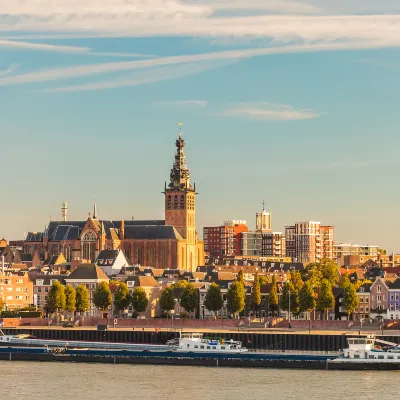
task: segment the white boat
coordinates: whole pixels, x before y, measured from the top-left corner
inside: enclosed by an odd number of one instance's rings
[[[248,352],[248,349],[242,346],[242,342],[238,341],[229,340],[229,341],[219,338],[208,338],[204,337],[202,333],[182,333],[177,344],[176,351],[179,352],[223,353],[230,353],[235,354]]]
[[[343,354],[339,358],[328,361],[332,363],[338,362],[377,363],[400,363],[400,345],[390,342],[378,339],[373,335],[366,335],[366,337],[348,338],[347,340],[349,348],[343,350]]]

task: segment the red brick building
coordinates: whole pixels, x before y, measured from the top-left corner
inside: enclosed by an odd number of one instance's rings
[[[219,256],[236,256],[241,255],[241,236],[242,232],[248,232],[246,221],[240,220],[230,220],[224,222],[224,225],[215,227],[203,227],[203,236],[205,252],[212,256],[218,257]]]

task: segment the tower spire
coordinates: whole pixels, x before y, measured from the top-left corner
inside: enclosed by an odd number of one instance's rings
[[[97,209],[96,198],[95,196],[94,202],[93,217],[93,219],[97,219]]]
[[[263,205],[263,209],[261,210],[265,211],[265,200],[263,200],[262,205]]]

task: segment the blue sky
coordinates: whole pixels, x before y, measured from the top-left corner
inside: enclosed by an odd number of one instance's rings
[[[335,225],[337,241],[377,244],[391,251],[400,251],[396,233],[399,220],[397,201],[400,191],[397,180],[400,163],[398,155],[400,118],[400,3],[396,1],[349,0],[345,1],[233,0],[147,0],[86,0],[84,8],[78,0],[31,0],[25,3],[0,0],[0,133],[2,140],[3,194],[0,199],[2,235],[9,239],[20,239],[26,231],[43,229],[49,218],[59,219],[62,200],[68,200],[70,219],[85,219],[96,195],[100,218],[163,218],[162,190],[172,164],[178,122],[182,121],[189,167],[198,190],[198,228],[221,223],[224,219],[247,219],[251,227],[264,199],[273,216],[273,227],[277,232],[292,222],[311,219]]]

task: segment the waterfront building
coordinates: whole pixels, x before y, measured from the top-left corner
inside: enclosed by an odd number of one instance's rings
[[[197,266],[204,264],[204,246],[196,231],[196,186],[191,184],[189,170],[187,166],[184,151],[185,142],[180,132],[176,145],[176,152],[170,175],[170,182],[164,186],[164,205],[165,211],[164,220],[112,220],[99,219],[96,202],[93,211],[86,220],[76,221],[68,221],[65,201],[62,205],[60,221],[52,221],[48,224],[43,232],[29,232],[23,245],[24,252],[33,255],[36,251],[43,258],[63,254],[68,262],[75,260],[87,260],[94,262],[102,250],[121,250],[129,263],[160,268],[177,268],[195,270]]]
[[[392,319],[399,320],[400,318],[400,278],[396,277],[398,278],[392,279],[387,279],[385,284],[389,287],[388,294],[388,319]]]
[[[230,256],[234,256],[241,255],[241,234],[248,231],[248,227],[245,220],[226,220],[222,226],[210,227],[204,227],[203,232],[204,248],[206,253],[213,257],[218,257],[227,255]]]
[[[7,271],[2,268],[0,271],[0,298],[4,301],[4,310],[13,310],[31,306],[33,305],[33,284],[29,277],[27,272],[22,271],[16,272]]]
[[[43,310],[45,307],[47,299],[47,296],[51,288],[55,281],[59,281],[63,285],[67,284],[65,281],[66,275],[41,274],[33,273],[28,273],[33,283],[33,305],[38,308]]]
[[[129,265],[129,263],[126,258],[122,251],[118,249],[118,250],[101,250],[96,259],[95,264],[102,269],[105,274],[110,277],[119,274],[121,270],[125,267]]]
[[[384,278],[378,276],[373,283],[370,288],[370,314],[371,318],[381,317],[385,319],[388,313],[388,309],[389,289],[386,283]]]
[[[87,314],[90,316],[99,316],[100,314],[96,307],[94,306],[93,301],[93,295],[97,288],[101,282],[105,282],[109,283],[109,278],[96,264],[92,263],[88,263],[86,264],[81,264],[65,278],[65,284],[68,284],[75,288],[81,284],[85,286],[89,290],[90,308]]]
[[[354,310],[353,316],[355,320],[364,320],[365,322],[369,321],[370,317],[371,300],[371,289],[372,283],[365,283],[359,287],[356,293],[359,299],[359,305],[355,311]]]

